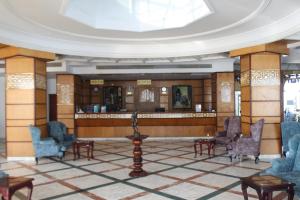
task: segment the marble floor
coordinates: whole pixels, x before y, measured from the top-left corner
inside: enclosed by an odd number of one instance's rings
[[[1,154],[0,159],[0,168],[12,176],[26,176],[34,178],[34,184],[33,199],[46,199],[77,200],[94,199],[98,200],[105,199],[109,199],[113,200],[118,199],[128,200],[135,199],[149,200],[186,199],[190,200],[195,199],[204,200],[208,199],[223,200],[242,200],[243,198],[240,187],[239,178],[259,173],[260,171],[270,167],[270,163],[262,161],[258,164],[254,164],[253,160],[245,160],[242,162],[235,160],[231,163],[226,155],[224,148],[220,147],[216,148],[216,157],[208,157],[207,153],[194,159],[193,140],[173,140],[155,141],[147,140],[143,143],[144,163],[144,169],[150,173],[147,177],[139,178],[132,178],[127,175],[131,171],[132,157],[132,147],[130,143],[125,141],[110,141],[96,142],[94,153],[95,158],[89,161],[84,156],[86,152],[82,152],[82,158],[73,162],[73,155],[71,151],[67,152],[65,157],[61,162],[55,158],[42,158],[38,166],[33,162],[8,162]],[[13,199],[25,199],[26,190],[24,189],[14,195]],[[275,200],[286,199],[286,195],[281,192],[273,194]],[[250,199],[258,199],[254,190],[248,189]]]

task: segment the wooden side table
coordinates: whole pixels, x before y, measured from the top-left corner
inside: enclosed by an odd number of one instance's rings
[[[207,145],[208,149],[208,153],[209,157],[212,149],[213,151],[213,157],[215,154],[215,143],[216,141],[214,137],[206,136],[205,137],[201,137],[195,140],[194,141],[194,147],[195,157],[197,157],[197,145],[199,145],[200,151],[200,155],[202,155],[202,145],[205,144]]]
[[[0,178],[0,192],[2,195],[2,199],[5,200],[11,200],[11,199],[13,195],[16,191],[25,187],[26,187],[29,189],[28,193],[27,200],[31,200],[32,193],[33,187],[32,181],[34,180],[33,178],[19,177],[12,177],[8,176],[6,177]]]
[[[84,148],[87,149],[87,157],[89,161],[91,159],[89,158],[94,158],[93,154],[94,148],[94,141],[88,140],[77,140],[72,143],[72,144],[74,159],[72,160],[76,160],[76,154],[79,160],[80,156],[80,148]],[[91,155],[90,157],[90,153],[91,151]]]
[[[248,200],[247,187],[250,187],[256,190],[259,198],[259,200],[271,200],[273,191],[280,191],[284,190],[287,191],[288,195],[288,200],[293,200],[294,194],[294,188],[295,184],[287,181],[275,176],[270,175],[266,175],[262,176],[255,175],[253,176],[241,178],[241,187],[244,197],[245,200]]]

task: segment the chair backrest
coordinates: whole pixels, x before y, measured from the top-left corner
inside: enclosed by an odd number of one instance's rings
[[[264,119],[261,119],[254,124],[252,124],[250,128],[251,136],[255,142],[259,142],[260,144],[262,135],[264,123]]]
[[[289,151],[288,143],[289,141],[294,135],[299,134],[300,134],[300,123],[298,122],[292,121],[288,121],[286,122],[282,122],[281,125],[282,143],[284,153],[285,152]]]
[[[294,161],[293,166],[293,171],[300,171],[300,135],[295,135],[290,139],[288,143],[289,151],[287,155],[287,158],[289,158]]]
[[[225,119],[224,122],[224,131],[226,131],[227,133],[229,122],[230,117],[229,119],[229,117]]]
[[[237,135],[235,134],[241,133],[241,128],[240,117],[229,117],[228,120],[227,132],[226,136],[232,138],[233,138]],[[225,122],[224,123],[225,125]]]
[[[32,139],[33,144],[39,143],[40,142],[41,132],[39,128],[32,125],[30,125],[29,128],[31,133]]]
[[[64,135],[65,135],[67,130],[65,124],[61,122],[57,121],[52,121],[48,123],[48,132],[49,136],[53,137],[58,143],[60,143],[64,141]]]

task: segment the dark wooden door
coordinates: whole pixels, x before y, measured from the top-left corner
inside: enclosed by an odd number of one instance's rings
[[[49,94],[49,121],[56,121],[57,119],[57,95],[55,94]]]

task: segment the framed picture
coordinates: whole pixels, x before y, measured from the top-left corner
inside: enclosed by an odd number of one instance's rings
[[[178,85],[176,86],[172,86],[172,104],[174,109],[191,109],[192,107],[192,87],[188,85]]]

